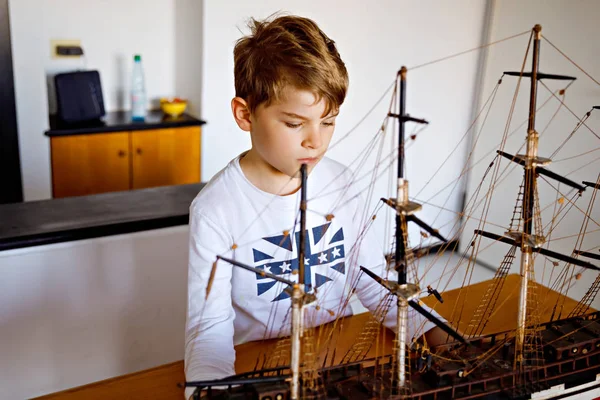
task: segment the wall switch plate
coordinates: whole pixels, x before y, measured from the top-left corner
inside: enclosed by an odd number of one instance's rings
[[[77,58],[82,57],[83,53],[80,40],[57,40],[54,39],[50,40],[51,52],[51,58],[55,59],[60,58]]]

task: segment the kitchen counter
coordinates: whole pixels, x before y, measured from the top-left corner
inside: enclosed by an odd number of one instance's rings
[[[74,124],[66,124],[57,119],[53,114],[49,117],[50,129],[45,132],[45,135],[50,137],[70,135],[131,131],[192,126],[201,126],[207,122],[195,118],[187,114],[183,114],[176,118],[165,115],[162,111],[158,110],[148,111],[145,121],[141,122],[131,120],[131,116],[130,112],[119,111],[109,112],[101,120],[95,121],[90,121]]]
[[[189,220],[189,206],[205,183],[160,187],[75,197],[0,205],[0,251],[13,249],[135,232],[187,224]]]

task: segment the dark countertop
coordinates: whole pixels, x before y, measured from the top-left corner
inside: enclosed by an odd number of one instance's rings
[[[187,114],[175,118],[165,115],[161,110],[154,110],[148,112],[146,120],[142,122],[136,122],[132,121],[130,112],[119,111],[109,112],[100,120],[74,124],[65,124],[53,115],[49,116],[50,125],[50,129],[45,132],[45,135],[50,137],[70,135],[130,131],[191,126],[201,126],[207,122],[197,119]]]
[[[205,183],[169,186],[94,195],[0,205],[0,251],[12,249],[121,234],[188,224],[189,218],[189,206]]]

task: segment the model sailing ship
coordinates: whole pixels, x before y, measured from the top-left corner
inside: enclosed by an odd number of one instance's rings
[[[468,256],[469,263],[474,263],[481,240],[493,240],[509,248],[463,334],[454,329],[453,319],[463,319],[460,313],[445,323],[421,306],[418,297],[422,292],[417,281],[411,282],[409,272],[415,256],[409,245],[407,223],[413,222],[429,235],[446,242],[439,232],[416,216],[421,205],[409,200],[408,185],[404,172],[405,123],[427,124],[425,120],[414,118],[405,113],[407,68],[399,70],[394,93],[398,95],[398,111],[387,116],[398,121],[397,181],[396,199],[381,199],[395,211],[395,251],[389,266],[397,272],[397,280],[387,280],[362,267],[363,279],[374,279],[389,292],[354,345],[337,365],[317,365],[314,356],[314,340],[311,330],[303,328],[304,308],[315,301],[317,294],[309,292],[303,282],[294,282],[224,257],[220,259],[286,285],[291,299],[291,337],[281,341],[268,357],[271,362],[262,369],[211,382],[189,382],[185,385],[197,387],[196,399],[202,389],[208,398],[280,400],[286,399],[392,399],[563,398],[600,387],[600,312],[590,312],[590,307],[600,289],[600,273],[574,309],[564,318],[560,299],[554,308],[550,322],[541,323],[536,295],[539,289],[534,276],[534,261],[536,254],[565,263],[557,281],[568,284],[575,274],[575,266],[596,271],[600,269],[584,259],[600,260],[600,255],[581,249],[600,181],[577,183],[545,168],[551,160],[538,156],[538,134],[535,124],[538,80],[571,80],[576,78],[542,73],[538,69],[541,34],[541,27],[537,24],[532,31],[533,51],[531,72],[505,72],[505,75],[529,78],[531,83],[526,146],[526,153],[513,155],[498,149],[497,155],[524,168],[523,181],[508,231],[501,235],[477,228]],[[538,197],[537,180],[540,175],[572,188],[580,194],[589,187],[593,192],[575,250],[570,256],[547,249]],[[515,258],[516,250],[521,251],[519,304],[516,330],[483,335],[485,326],[496,310],[498,297]],[[423,339],[409,340],[407,336],[409,308],[414,309],[447,333],[448,341],[443,345],[429,346]],[[397,334],[392,354],[372,359],[366,358],[393,300],[397,305]],[[298,247],[299,277],[304,277],[304,259],[307,199],[306,166],[301,168],[300,243]],[[290,353],[283,363],[276,361],[282,351]],[[437,290],[427,287],[428,292],[443,301]]]

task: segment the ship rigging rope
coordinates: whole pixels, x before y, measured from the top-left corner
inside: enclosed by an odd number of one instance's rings
[[[532,32],[532,30],[526,30],[526,31],[489,43],[467,50],[457,53],[438,59],[408,68],[408,70],[415,70],[427,66],[431,65],[453,58],[475,51],[509,40],[515,38],[519,37],[528,33]]]
[[[560,272],[552,284],[552,273],[549,279],[550,285],[549,283],[547,294],[551,289],[560,293],[566,294],[573,285],[574,266],[571,266],[573,271],[570,278],[567,278],[570,264],[567,263],[565,267],[560,270]],[[551,223],[553,223],[547,235],[551,235],[553,231],[568,214],[575,204],[573,198],[578,197],[578,193],[575,193],[569,203],[569,208],[555,225],[555,221],[560,212],[553,216]],[[562,298],[558,297],[553,309],[552,319]],[[544,268],[546,267],[547,261],[551,261],[553,265],[557,265],[559,263],[553,260],[552,260],[545,256]],[[552,240],[548,240],[547,248],[549,246],[549,242]],[[557,190],[557,194],[562,194]],[[560,308],[562,313],[562,305]],[[581,230],[579,236],[581,234]]]
[[[506,123],[501,142],[500,150],[504,150],[508,137],[510,124],[512,120],[521,83],[524,69],[531,46],[534,31],[532,29],[530,35],[528,42],[527,47],[522,63],[521,70],[514,93],[507,122]],[[494,163],[490,185],[484,197],[485,200],[482,211],[481,220],[478,225],[478,230],[484,230],[485,226],[485,220],[487,220],[492,196],[496,187],[495,183],[498,178],[498,176],[500,162]],[[478,254],[481,241],[481,236],[475,240],[475,244],[471,249],[474,254]],[[464,308],[466,304],[466,295],[460,307],[459,316],[459,321],[461,320],[464,312]],[[472,278],[472,270],[467,283],[470,285]],[[469,265],[474,264],[474,261],[469,260]],[[456,309],[456,303],[453,312],[453,316]]]
[[[464,172],[464,173],[469,172],[482,162],[486,160],[488,156],[495,152],[500,144],[498,144],[490,149],[489,151],[482,156],[473,164],[468,167]],[[438,196],[457,180],[461,178],[463,174],[462,172],[457,178],[449,183],[426,200],[429,201]],[[521,124],[510,133],[508,137],[511,137],[518,133],[523,126],[527,123],[528,119],[529,118],[525,118]],[[550,95],[546,100],[537,110],[538,112],[547,105],[552,98]],[[520,151],[525,145],[525,141],[519,150]],[[415,196],[417,197],[420,192]]]
[[[495,312],[494,311],[494,313],[495,313]]]
[[[586,155],[600,150],[600,147],[597,147],[597,148],[584,152],[574,156],[568,157],[561,159],[557,160],[553,160],[553,162],[554,164],[565,161],[581,157]]]
[[[461,260],[451,271],[451,279],[447,281],[445,287],[441,290],[444,291],[449,287],[450,282],[458,271],[463,262],[467,255],[470,248],[466,248],[462,256],[461,255]],[[494,163],[490,163],[473,196],[472,195],[472,200],[475,201],[479,195],[483,184]],[[469,276],[469,283],[472,276],[474,265],[469,257],[469,261],[467,265],[467,270],[465,273],[463,281],[463,287],[467,279],[467,276]],[[429,273],[435,264],[435,259],[430,264],[426,269],[426,274]],[[450,262],[450,258],[445,265],[441,275],[444,276]],[[463,225],[457,234],[457,237],[461,234],[467,224],[463,224]],[[454,305],[452,312],[452,315],[455,315],[457,305],[458,301]],[[438,282],[441,282],[441,277],[440,277]]]
[[[339,141],[336,144],[345,138],[356,129],[381,101],[393,86],[394,88],[392,99],[388,107],[388,111],[376,133],[372,139],[367,143],[366,148],[349,164],[354,165],[358,159],[362,159],[358,163],[358,165],[352,173],[352,179],[346,186],[339,190],[341,194],[338,201],[332,208],[332,213],[337,207],[337,205],[349,188],[356,183],[355,177],[362,168],[373,150],[378,140],[384,140],[386,129],[389,119],[388,115],[391,111],[393,106],[396,90],[395,81],[394,84],[388,88],[382,97],[377,102],[373,108]],[[310,198],[309,201],[324,196],[323,193],[329,185],[324,185],[324,189],[320,192]],[[343,170],[339,175],[334,178],[331,183],[342,177],[346,173]],[[336,192],[327,192],[326,195],[328,195]],[[330,150],[335,146],[330,146],[329,150]],[[379,167],[377,164],[375,168]],[[380,164],[383,161],[379,161]],[[371,184],[375,184],[372,181]]]
[[[581,249],[591,217],[586,217],[584,220],[580,228],[580,232],[575,245],[575,249]],[[586,215],[590,216],[593,209],[597,194],[598,194],[598,190],[593,190],[588,205],[586,212]],[[574,281],[573,278],[575,275],[575,268],[573,268],[571,279],[569,282],[570,283]],[[569,286],[565,292],[565,296],[567,292],[568,293],[571,287]],[[578,302],[578,306],[583,302],[583,298]],[[600,179],[600,173],[596,182],[597,184]],[[576,257],[578,256],[575,254],[573,255]]]
[[[494,151],[492,148],[487,154],[482,157],[474,164],[466,170],[468,171],[472,169]],[[435,197],[448,188],[454,181],[452,181],[428,199],[426,202],[428,202]],[[508,175],[502,176],[507,172],[504,169],[499,179],[498,185],[502,184]],[[483,200],[481,200],[471,208],[476,209],[480,205]],[[543,106],[547,104],[552,97],[549,97],[543,105],[537,110],[539,111]],[[465,206],[465,210],[463,210],[462,214],[470,214],[466,211],[468,204]],[[518,131],[520,127],[512,132],[509,137]],[[516,168],[516,165],[512,165],[510,172]],[[524,142],[519,150],[520,151],[525,146]],[[527,120],[527,119],[520,125],[522,126]],[[457,178],[457,180],[461,178],[462,174]],[[469,218],[473,218],[472,216]]]
[[[569,214],[571,210],[574,206],[579,197],[579,193],[572,188],[571,192],[574,192],[571,197],[566,204],[560,207],[556,214],[554,214],[549,223],[546,224],[542,229],[547,232],[546,236],[550,236],[563,219]],[[566,199],[565,195],[557,191],[557,193],[562,198]],[[548,238],[547,242],[551,242],[553,240]],[[554,221],[560,217],[559,221]],[[560,216],[561,212],[564,215]]]
[[[356,263],[358,261],[356,259],[361,246],[362,246],[362,242],[371,227],[373,223],[373,219],[370,219],[368,223],[364,225],[358,235],[356,242],[352,246],[347,254],[348,254],[348,264],[351,265]],[[349,285],[350,289],[350,293],[355,289],[358,283],[359,278],[362,274],[362,270],[353,275],[353,279]],[[383,203],[378,203],[374,212],[376,213],[382,206],[383,208]],[[322,290],[326,298],[326,295],[331,288],[329,286]],[[344,308],[340,307],[339,312],[343,311]],[[371,267],[379,267],[385,264],[383,264],[376,266]],[[382,258],[383,261],[383,255]]]
[[[442,206],[437,205],[432,203],[428,201],[424,201],[419,199],[418,200],[414,199],[424,204],[428,204],[438,208],[440,208],[444,210],[449,212],[453,212],[458,215],[460,216],[466,214],[469,212],[457,213],[452,210],[447,209]],[[544,211],[553,204],[555,204],[556,203],[552,202],[546,206],[541,210]],[[508,175],[499,180],[498,185],[500,185],[505,179]],[[492,224],[492,225],[501,226],[498,224],[494,224],[489,221],[485,221]],[[512,165],[511,172],[517,166]],[[439,228],[442,228],[449,224],[448,223],[443,225]],[[479,203],[473,207],[474,208],[478,207]],[[586,166],[584,164],[584,166],[577,169],[578,170]],[[470,218],[477,219],[472,216],[468,217]],[[559,109],[563,106],[561,105],[560,104]],[[543,228],[546,230],[547,226]],[[452,221],[448,222],[451,223]]]
[[[469,133],[473,128],[488,104],[487,110],[478,134],[477,134],[472,147],[464,164],[463,168],[455,182],[443,205],[445,206],[458,186],[458,184],[465,175],[469,169],[469,163],[474,153],[474,149],[476,146],[488,119],[491,110],[495,100],[498,89],[502,81],[502,76],[498,81],[492,92],[475,118],[458,143],[426,183],[416,195],[418,197],[421,193],[435,177],[456,151],[460,145],[467,137]],[[431,224],[435,225],[440,215],[442,210],[440,210]]]
[[[562,51],[557,47],[544,35],[542,35],[542,38],[547,42],[556,50],[570,62],[587,76],[595,83],[600,86],[600,82],[599,82],[595,79],[587,72],[581,67],[576,63]]]
[[[578,119],[577,125],[574,129],[561,144],[548,158],[553,159],[564,146],[574,135],[590,116],[592,111],[594,110],[593,108],[585,114],[582,118]]]
[[[600,157],[598,157],[594,159],[579,167],[567,173],[565,176],[568,176],[598,161],[599,159],[600,161]]]
[[[373,113],[373,112],[381,102],[387,95],[391,89],[395,87],[396,83],[395,79],[387,88],[381,96],[363,117],[347,132],[338,140],[333,144],[329,148],[330,151],[346,139],[366,120],[369,115]]]
[[[575,208],[579,211],[586,217],[587,217],[593,222],[597,225],[600,226],[600,224],[594,219],[585,211],[578,207],[575,203],[575,201],[573,201],[567,200],[571,203],[572,203]],[[543,176],[540,175],[541,180],[542,179],[555,190],[561,193],[562,196],[566,198],[566,195],[562,193],[561,191],[548,180]]]
[[[429,201],[419,199],[415,198],[410,198],[414,201],[437,208],[441,209],[450,213],[454,214],[459,217],[466,215],[470,215],[467,217],[476,221],[482,221],[482,220],[466,212],[458,212],[453,210],[436,204]],[[496,223],[488,220],[482,222],[484,222],[493,226],[500,228],[504,230],[508,230],[507,226]],[[541,209],[542,212],[545,211],[556,203],[557,201],[550,202]],[[451,220],[444,224],[438,228],[443,228],[455,222]],[[574,192],[573,198],[578,197],[578,192]],[[544,228],[544,230],[551,226],[549,222]],[[558,211],[561,212],[562,208]],[[464,230],[461,228],[461,232]],[[570,190],[575,191],[575,189]],[[566,237],[571,237],[570,235]]]
[[[542,133],[544,133],[550,125],[564,104],[564,100],[562,101],[561,102],[559,98],[560,104],[559,107],[554,114],[543,130]],[[563,100],[564,98],[564,94],[566,90],[573,82],[570,82],[565,88],[560,91],[561,94],[563,94]],[[552,96],[558,98],[558,97],[551,92],[552,95],[546,101],[543,105],[545,105]],[[440,213],[439,211],[438,216],[440,215],[442,210],[440,208]],[[555,155],[560,149],[560,148],[554,153]],[[460,178],[462,175],[462,174],[458,177]],[[469,154],[469,158],[471,155],[472,154]],[[565,142],[569,140],[567,138],[567,140]],[[437,196],[437,194],[433,196]],[[448,187],[449,185],[445,186]],[[547,86],[546,89],[548,89]],[[442,189],[445,190],[445,189],[446,188]],[[588,115],[589,117],[589,112]],[[437,216],[436,219],[437,221]],[[540,108],[541,110],[541,107]],[[538,110],[539,112],[539,109]],[[571,135],[572,137],[572,134]],[[438,170],[439,172],[439,169]],[[438,193],[439,195],[439,192]]]
[[[509,175],[517,166],[516,164],[510,164],[510,170],[505,169],[501,172],[497,185],[501,185],[506,179]],[[469,168],[469,170],[473,168],[483,160],[490,154],[495,151],[498,146],[494,147],[478,160],[474,165]],[[520,129],[529,119],[527,118],[514,130],[507,136],[510,137],[517,133]],[[544,103],[543,105],[536,110],[538,112],[548,103],[552,96],[550,96]],[[526,145],[525,140],[517,151],[517,155]],[[479,207],[479,206],[483,200],[481,200],[471,208],[474,210]],[[564,89],[558,90],[564,97],[564,94],[569,85],[567,85]],[[438,191],[435,195],[429,198],[428,201],[432,199],[440,193],[442,192]],[[559,107],[552,118],[556,115],[562,106],[560,103]],[[548,127],[548,126],[540,133],[543,134]],[[442,191],[449,187],[447,185]]]
[[[356,180],[353,182],[355,183],[367,177],[367,176],[372,173],[369,170],[369,172]],[[397,151],[393,151],[383,160],[387,160],[390,156],[395,155],[396,155]],[[552,99],[551,95],[538,110],[539,110],[547,104],[550,99]],[[477,163],[476,163],[468,169],[472,169],[475,165],[480,163],[485,157],[484,155]],[[393,164],[396,157],[395,157],[390,161],[390,166]],[[458,181],[462,175],[462,174],[456,180],[450,183],[451,184]],[[518,128],[511,133],[511,136],[518,131]],[[500,184],[504,179],[504,178],[499,182]],[[493,150],[489,152],[487,153],[490,154]],[[561,90],[563,91],[567,88],[563,89]],[[528,120],[526,120],[522,123],[524,123]],[[433,197],[437,196],[437,194],[433,196]],[[441,209],[439,214],[438,212],[439,216],[441,212]],[[443,227],[447,225],[446,223],[445,225],[441,227]],[[447,211],[451,211],[446,209],[445,209]],[[460,213],[457,215],[461,215]],[[445,186],[448,187],[449,185]],[[435,260],[432,261],[435,262]],[[514,170],[514,165],[513,168]]]
[[[587,207],[584,220],[580,228],[574,248],[576,249],[581,248],[585,236],[587,232],[587,228],[590,220],[596,222],[591,217],[591,212],[593,208],[597,194],[597,190],[594,190]],[[575,279],[573,279],[576,275],[576,268],[572,264],[570,269],[569,264],[563,269],[565,273],[563,278],[560,292],[566,296],[574,284]],[[554,309],[558,308],[560,302],[560,314],[564,306],[564,299],[559,297],[556,302]],[[569,268],[571,271],[571,276],[567,277]],[[600,180],[600,174],[599,177],[597,181]],[[574,257],[578,257],[575,253]],[[579,303],[581,305],[581,299]]]
[[[494,102],[499,87],[502,81],[502,76],[498,81],[491,93],[473,121],[461,138],[459,142],[449,154],[446,158],[415,196],[418,197],[421,193],[431,182],[448,161],[471,130],[489,103],[489,106],[481,128],[480,128],[472,147],[474,148],[476,145],[487,120],[490,111]],[[472,149],[465,163],[465,168],[468,168],[467,170],[463,169],[456,180],[457,181],[469,170],[468,163],[474,151]]]
[[[556,220],[557,216],[566,206],[564,203],[564,198],[561,203],[560,193],[556,192],[553,206],[552,217],[550,220],[550,227],[552,227]],[[545,282],[544,278],[546,274],[549,258],[545,257],[542,274],[541,282]],[[552,236],[553,232],[551,230],[547,235],[546,249],[550,247],[550,240],[552,240]],[[553,278],[555,268],[551,268],[549,277],[548,282],[552,282],[552,276]],[[547,287],[551,286],[548,283],[546,286]],[[552,261],[553,266],[555,261]],[[549,292],[546,293],[549,294]]]
[[[571,235],[563,236],[561,237],[552,239],[551,241],[554,242],[562,240],[564,240],[576,237],[579,235],[577,234],[573,234]],[[586,231],[586,235],[588,234],[595,233],[600,231],[600,228],[596,229]],[[600,247],[600,246],[595,246],[591,248],[584,251],[588,251],[588,252],[596,249]]]
[[[562,100],[557,96],[554,93],[543,81],[544,80],[539,80],[539,83],[551,93],[557,100],[561,102],[568,111],[578,120],[580,120],[580,119],[574,111],[565,104],[563,100]],[[583,123],[583,127],[584,125],[596,138],[600,139],[600,137],[594,130],[590,128],[587,124]]]
[[[565,338],[583,329],[584,329],[598,321],[594,319],[584,324],[582,320],[582,326],[579,327],[557,338],[546,343],[544,344],[546,345],[550,345],[555,342]]]
[[[394,88],[394,94],[396,91],[396,87],[393,83],[392,85],[390,85],[384,94],[371,109],[365,117],[360,120],[358,124],[351,129],[351,131],[346,134],[342,139],[345,139],[348,135],[349,134],[356,129],[358,125],[363,122],[367,115],[371,113],[381,101],[393,86]],[[458,179],[460,179],[466,171],[467,172],[474,167],[472,166],[462,173],[461,173],[457,180],[455,181],[450,182],[450,184],[455,184],[455,188],[458,181]],[[565,88],[561,90],[562,94],[572,83],[571,81]],[[441,169],[447,160],[448,158],[444,161],[444,162],[438,169],[438,171],[441,170]],[[465,134],[461,140],[462,141],[471,128],[472,127],[470,127]],[[396,96],[395,95],[391,97],[394,100]],[[473,122],[473,124],[478,119],[476,118]],[[427,186],[425,184],[421,190],[423,190],[423,188]],[[439,213],[437,217],[436,215],[436,221],[437,219],[440,214]],[[421,132],[424,127],[418,131]],[[450,153],[451,156],[454,152],[454,151]],[[437,170],[436,173],[432,176],[434,176],[437,174]],[[548,100],[544,103],[544,105],[546,104]],[[450,186],[451,185],[447,185],[446,187]],[[420,192],[416,195],[418,196]],[[338,140],[338,142],[336,144],[340,142]],[[430,180],[428,182],[432,180],[430,178]],[[526,119],[525,122],[527,121]],[[548,125],[550,124],[549,122]],[[517,131],[516,129],[515,132]],[[470,154],[469,157],[471,154],[470,152]]]

